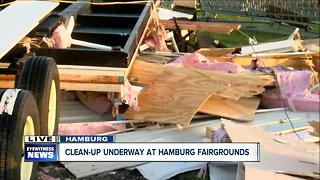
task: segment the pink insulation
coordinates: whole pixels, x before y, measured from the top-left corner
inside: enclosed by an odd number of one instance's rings
[[[225,129],[223,123],[220,128],[215,131],[211,134],[211,142],[218,143],[223,143],[227,142],[227,139],[228,135]]]
[[[65,24],[61,24],[54,30],[52,36],[48,38],[43,38],[44,42],[46,42],[49,47],[60,48],[69,48],[71,45],[71,39],[72,41],[71,35],[66,29],[64,25]]]
[[[170,51],[169,50],[166,45],[165,39],[166,37],[166,32],[164,27],[160,25],[158,27],[154,26],[149,29],[149,33],[150,32],[144,41],[144,43],[145,43],[149,46],[157,51],[166,52]]]
[[[138,87],[132,86],[128,80],[127,79],[121,87],[121,90],[120,95],[121,93],[121,98],[122,100],[136,111],[139,111],[140,109],[140,107],[138,105],[138,96],[142,88]]]
[[[94,112],[102,115],[103,114],[111,111],[113,105],[111,101],[109,99],[107,95],[107,93],[88,92],[83,92],[77,91],[79,92],[76,92],[79,99],[84,105]]]
[[[118,124],[114,125],[107,122],[91,122],[87,123],[75,123],[59,124],[58,133],[58,135],[93,135],[100,134],[113,131],[124,131],[125,129],[125,124]]]
[[[199,53],[190,53],[192,54],[187,54],[183,56],[179,57],[172,62],[166,65],[169,65],[167,66],[182,67],[190,67],[203,70],[220,71],[234,73],[242,72],[246,72],[247,70],[241,67],[240,65],[229,62],[210,62],[206,57]]]
[[[284,106],[288,106],[291,110],[296,111],[319,112],[319,98],[320,98],[319,94],[311,93],[308,89],[309,83],[310,77],[311,79],[312,72],[306,70],[300,71],[291,71],[275,70],[275,72],[278,84],[279,84],[280,92],[279,93],[279,89],[266,90],[263,94],[262,102],[261,102],[264,107],[271,108],[275,108]],[[280,93],[281,91],[281,95],[282,101],[280,98]]]

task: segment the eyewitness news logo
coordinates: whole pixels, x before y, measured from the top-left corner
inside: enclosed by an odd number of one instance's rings
[[[33,161],[31,162],[38,161],[45,161],[43,162],[52,161],[57,161],[58,159],[58,155],[57,144],[50,144],[46,143],[48,144],[25,144],[24,154],[25,161]]]
[[[59,161],[59,149],[60,143],[66,144],[71,143],[107,143],[114,142],[114,136],[25,136],[24,139],[25,144],[24,147],[24,157],[25,161],[30,162],[36,162]]]

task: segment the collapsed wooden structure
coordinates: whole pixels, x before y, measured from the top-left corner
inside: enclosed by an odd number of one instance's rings
[[[319,164],[313,160],[319,158],[317,145],[284,140],[282,137],[287,137],[296,130],[300,130],[308,134],[302,137],[303,141],[319,142],[319,124],[318,113],[299,113],[288,111],[284,108],[276,110],[257,110],[260,103],[259,95],[267,88],[274,87],[276,83],[273,74],[253,72],[239,73],[219,72],[203,70],[189,67],[172,67],[164,65],[174,58],[188,53],[150,53],[147,57],[141,54],[137,57],[139,46],[142,43],[146,28],[152,17],[152,3],[130,5],[129,11],[124,12],[127,6],[105,7],[90,5],[80,6],[76,4],[68,6],[64,4],[53,11],[30,35],[39,34],[50,31],[51,27],[48,23],[56,20],[58,14],[71,14],[77,21],[71,37],[91,42],[95,45],[110,46],[120,45],[119,49],[102,50],[74,45],[69,49],[38,47],[32,47],[30,50],[38,55],[49,55],[55,57],[58,63],[62,90],[109,92],[118,92],[126,79],[138,86],[142,86],[143,90],[139,96],[140,111],[136,112],[129,108],[125,115],[128,120],[107,122],[100,116],[91,112],[78,102],[64,104],[65,111],[61,115],[60,133],[97,134],[103,135],[115,133],[119,133],[116,137],[118,142],[189,142],[210,141],[203,134],[206,128],[220,125],[220,120],[212,120],[205,122],[190,124],[198,112],[245,122],[248,127],[222,120],[232,141],[260,141],[263,154],[260,165],[245,163],[245,174],[248,179],[255,179],[260,176],[273,178],[277,177],[286,179],[288,175],[298,177],[317,178]],[[319,52],[261,53],[251,53],[240,56],[226,56],[236,50],[232,48],[227,49],[201,49],[197,52],[202,54],[211,62],[231,62],[249,68],[256,59],[267,68],[279,65],[297,68],[309,68],[319,62]],[[92,174],[143,164],[143,162],[120,162],[116,163],[104,162],[96,163],[71,162],[63,164],[78,177],[82,177]],[[169,29],[185,29],[195,31],[201,30],[227,33],[240,27],[236,24],[229,25],[198,22],[181,21],[163,20],[161,22]],[[133,123],[140,123],[146,121],[157,122],[163,124],[176,124],[186,126],[183,130],[177,131],[176,127],[157,128],[149,130],[148,128],[129,133],[121,133],[137,129]],[[3,52],[0,67],[4,69],[10,67],[8,60],[16,53],[25,49],[20,46],[7,46]],[[15,75],[10,74],[0,75],[1,87],[14,87]],[[148,177],[155,177],[151,174],[156,174],[164,179],[172,175],[165,174],[165,169],[157,173],[149,173]],[[317,138],[310,138],[309,133],[311,125]],[[122,129],[114,130],[114,125],[123,125]],[[80,127],[77,131],[62,131]],[[140,172],[149,167],[138,167]],[[43,10],[49,12],[54,8],[50,7]],[[72,13],[74,9],[80,10],[78,14]],[[114,21],[115,17],[120,18],[122,22]],[[289,129],[291,124],[295,125],[296,129]],[[255,128],[264,129],[270,133],[263,132]],[[126,128],[124,124],[131,124],[131,128]],[[10,53],[5,52],[10,48],[14,49]],[[186,162],[174,167],[185,166]],[[281,134],[282,138],[274,136]],[[287,151],[289,155],[281,153]],[[28,34],[22,34],[19,38]],[[150,163],[150,167],[156,166]],[[99,23],[99,27],[94,26]]]
[[[170,67],[162,65],[135,60],[134,64],[129,75],[129,79],[134,80],[138,83],[144,85],[144,89],[139,96],[139,105],[141,108],[139,112],[135,112],[130,109],[126,112],[125,117],[128,119],[141,119],[151,121],[184,125],[188,125],[195,114],[199,109],[208,112],[210,112],[206,106],[207,101],[211,105],[213,100],[218,98],[223,102],[233,101],[237,103],[238,99],[251,97],[264,91],[264,86],[272,85],[274,82],[273,76],[262,74],[237,74],[223,73],[185,68],[180,68]],[[253,103],[256,108],[257,104],[253,98]],[[244,102],[247,100],[242,100],[238,103]],[[249,120],[244,117],[243,120]],[[225,106],[221,104],[222,108]],[[215,111],[219,111],[217,108]],[[225,105],[227,108],[228,104]]]

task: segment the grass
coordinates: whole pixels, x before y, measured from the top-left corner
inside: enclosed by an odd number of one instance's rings
[[[202,32],[198,32],[198,36],[205,35],[209,35],[223,44],[228,47],[240,47],[246,45],[250,44],[249,43],[248,37],[247,37],[238,31],[236,30],[231,33],[227,35],[225,34],[212,33]],[[285,39],[289,37],[289,35],[278,34],[276,33],[264,32],[252,30],[241,29],[239,29],[250,37],[255,37],[258,42],[258,43],[276,41]],[[258,19],[250,17],[240,16],[233,15],[225,13],[220,13],[216,15],[216,18],[221,20],[242,21],[264,21],[264,20],[260,18]],[[313,21],[309,31],[310,32],[319,34],[320,30],[320,21]],[[277,24],[270,25],[268,24],[263,24],[258,28],[263,29],[271,28],[276,29],[280,28],[281,25]],[[197,9],[196,14],[197,12],[197,17],[202,17],[202,13],[201,9]],[[294,27],[291,28],[293,29],[288,28],[288,34],[292,33],[294,29]],[[164,7],[166,8],[170,8],[169,5],[164,3]],[[302,39],[306,39],[303,36],[302,34]],[[209,17],[213,17],[214,15],[213,14]]]
[[[249,44],[249,40],[248,37],[247,37],[238,31],[236,30],[229,34],[225,34],[211,33],[211,35],[213,38],[218,40],[223,44],[228,47],[238,47],[242,46],[247,45]],[[240,30],[249,36],[250,37],[255,37],[258,42],[258,43],[265,42],[275,41],[284,39],[288,36],[285,36],[280,34],[268,33],[256,31],[244,30]]]
[[[249,45],[249,41],[248,37],[247,37],[237,30],[236,30],[228,34],[211,33],[204,32],[200,32],[199,31],[198,36],[205,35],[209,35],[223,44],[228,47],[240,47],[245,45]],[[285,39],[289,36],[287,35],[257,31],[252,30],[240,29],[241,31],[250,37],[255,37],[258,43],[276,41]],[[222,20],[243,21],[247,21],[249,22],[256,19],[249,17],[239,16],[222,13],[216,14],[216,18]],[[262,27],[269,28],[276,28],[281,25],[277,25],[271,26],[266,24]],[[202,15],[201,11],[199,8],[197,11],[197,17],[201,17]],[[263,21],[260,18],[259,21]],[[315,29],[316,31],[316,28],[312,28]],[[292,31],[293,33],[293,28]]]

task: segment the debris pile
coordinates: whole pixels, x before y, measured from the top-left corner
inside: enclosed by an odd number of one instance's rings
[[[59,134],[75,134],[98,135],[115,134],[118,142],[261,142],[261,163],[255,163],[173,162],[153,162],[149,163],[141,162],[68,162],[62,163],[78,178],[109,171],[126,168],[137,169],[146,179],[167,179],[184,172],[201,169],[198,176],[203,178],[206,174],[213,179],[254,179],[261,176],[269,179],[295,177],[309,179],[319,179],[319,147],[314,143],[319,141],[319,61],[319,46],[300,39],[299,29],[294,30],[293,34],[286,40],[264,43],[258,43],[251,38],[251,45],[235,48],[204,48],[189,52],[180,52],[183,44],[188,44],[181,35],[182,30],[229,33],[240,28],[240,24],[230,24],[207,22],[195,22],[175,19],[159,19],[155,17],[151,20],[138,56],[130,67],[126,78],[121,89],[120,104],[127,104],[124,113],[124,118],[119,121],[72,123],[60,124]],[[111,99],[114,94],[106,93],[91,96],[90,93],[77,92],[77,96],[84,105],[96,113],[88,118],[105,118],[105,114],[113,110]],[[61,119],[69,119],[67,111]],[[100,80],[93,77],[92,81]],[[242,121],[241,125],[235,122]]]

